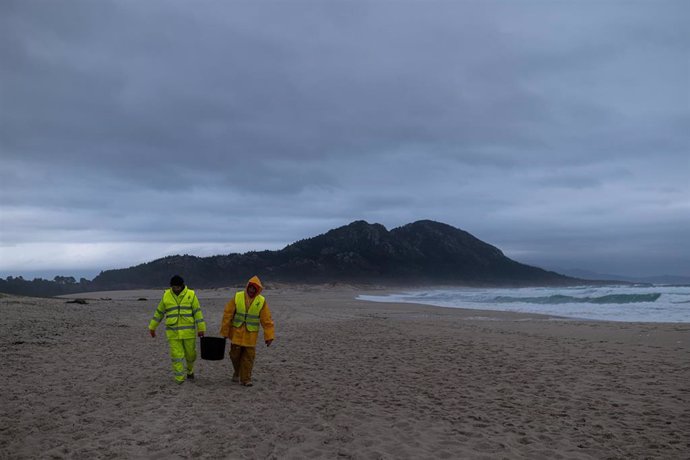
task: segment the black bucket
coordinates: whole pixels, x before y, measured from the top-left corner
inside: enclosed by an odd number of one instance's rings
[[[205,337],[201,337],[201,358],[205,360],[222,360],[224,357],[226,339],[222,337]]]

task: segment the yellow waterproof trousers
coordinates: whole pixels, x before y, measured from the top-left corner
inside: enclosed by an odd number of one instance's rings
[[[197,356],[196,351],[196,338],[191,338],[189,339],[168,339],[169,343],[170,356],[172,361],[172,366],[175,380],[178,382],[183,382],[188,374],[193,374],[195,360]]]
[[[231,348],[229,353],[233,366],[234,370],[233,379],[239,379],[242,384],[250,383],[256,351],[254,347],[247,347],[231,344]]]

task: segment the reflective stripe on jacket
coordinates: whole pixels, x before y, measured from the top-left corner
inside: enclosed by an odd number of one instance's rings
[[[149,324],[149,329],[155,330],[165,318],[166,332],[167,339],[175,339],[194,338],[196,335],[196,331],[206,331],[206,326],[198,299],[194,291],[185,287],[177,297],[170,288],[166,290]]]
[[[244,291],[238,291],[235,295],[235,311],[232,323],[233,327],[238,328],[245,324],[248,331],[255,332],[259,330],[260,320],[260,314],[265,302],[265,298],[260,295],[256,295],[248,309],[246,308]]]

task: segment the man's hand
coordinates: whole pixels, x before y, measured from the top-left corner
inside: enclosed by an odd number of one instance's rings
[[[155,330],[149,329],[150,336],[153,338],[157,337],[156,336],[156,334]]]
[[[204,331],[198,331],[198,337],[204,337]]]
[[[273,339],[269,339],[271,340],[265,340],[265,343],[267,347],[269,347],[273,341]]]

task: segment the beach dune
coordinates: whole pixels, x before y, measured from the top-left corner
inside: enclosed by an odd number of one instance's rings
[[[599,322],[405,304],[372,303],[356,300],[357,294],[385,292],[348,286],[268,286],[265,293],[276,324],[276,340],[270,348],[259,346],[251,389],[230,382],[231,361],[198,361],[195,381],[174,384],[164,333],[152,340],[146,328],[162,292],[153,290],[80,294],[88,304],[66,303],[67,299],[0,296],[0,345],[3,359],[0,380],[0,458],[285,458],[475,458],[576,459],[599,458],[687,458],[690,451],[690,325]],[[211,335],[217,335],[225,303],[235,289],[197,290]]]

